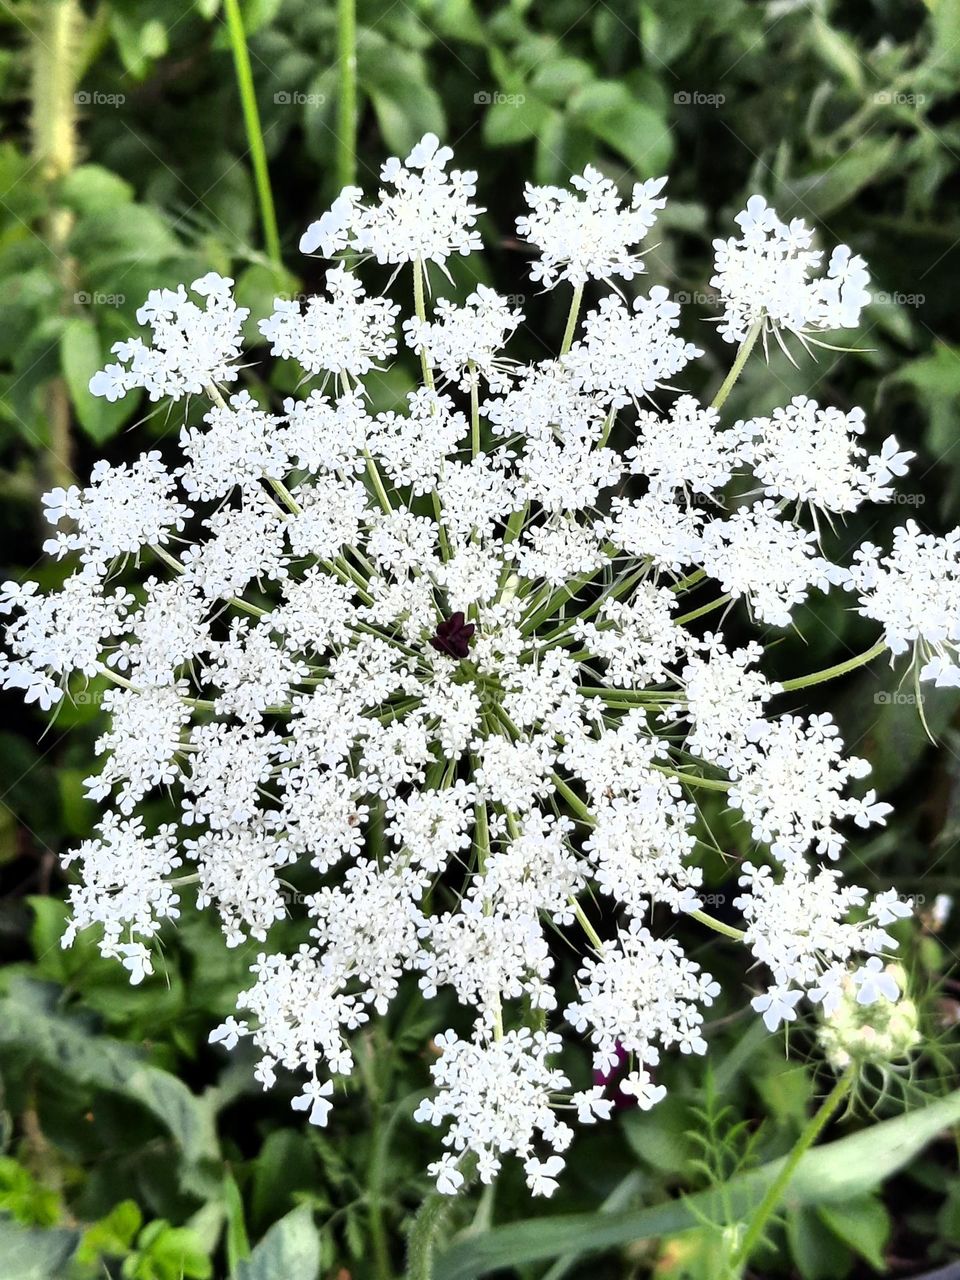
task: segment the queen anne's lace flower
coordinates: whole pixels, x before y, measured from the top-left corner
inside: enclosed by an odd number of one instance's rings
[[[121,344],[121,362],[93,379],[93,391],[115,398],[137,385],[174,399],[204,391],[213,404],[200,425],[181,423],[180,455],[149,452],[131,466],[96,466],[89,484],[48,494],[52,554],[80,562],[49,594],[29,582],[3,584],[0,610],[11,615],[0,679],[45,708],[97,681],[110,722],[96,743],[101,765],[85,785],[103,810],[95,835],[67,857],[78,870],[66,943],[90,924],[136,982],[150,975],[157,932],[177,916],[184,893],[218,913],[228,945],[261,944],[250,987],[211,1039],[230,1049],[245,1037],[261,1052],[255,1075],[268,1088],[281,1070],[302,1073],[293,1108],[325,1125],[338,1078],[354,1070],[353,1033],[399,998],[448,992],[456,1028],[435,1036],[434,1092],[418,1116],[445,1129],[446,1153],[430,1167],[442,1192],[457,1191],[473,1158],[484,1181],[515,1155],[534,1194],[552,1194],[573,1132],[556,1108],[590,1124],[611,1114],[603,1085],[573,1093],[569,1041],[580,1031],[602,1073],[629,1056],[623,1091],[648,1108],[667,1090],[651,1073],[664,1051],[704,1052],[704,1013],[721,991],[683,951],[687,931],[710,923],[697,802],[701,787],[726,793],[740,846],[749,852],[739,902],[754,987],[771,976],[753,1002],[771,1027],[795,1017],[804,994],[828,1007],[848,988],[861,1002],[891,995],[882,960],[893,944],[886,927],[907,909],[892,893],[868,900],[817,861],[837,854],[851,831],[884,821],[887,807],[856,788],[867,766],[845,754],[832,720],[780,714],[758,642],[726,647],[717,604],[784,628],[811,589],[847,584],[894,654],[916,647],[924,678],[960,682],[960,532],[938,540],[908,523],[887,559],[866,545],[847,572],[820,555],[809,507],[841,514],[868,499],[885,499],[906,458],[890,440],[875,459],[861,451],[862,416],[805,402],[731,428],[715,409],[669,387],[698,349],[678,334],[679,308],[663,287],[631,300],[603,296],[564,355],[517,367],[502,356],[520,314],[488,289],[427,313],[425,267],[479,247],[473,176],[448,169],[451,152],[428,135],[405,160],[388,161],[378,201],[349,188],[304,236],[305,250],[356,251],[391,265],[413,264],[415,314],[403,328],[423,370],[423,384],[375,412],[365,378],[397,351],[398,311],[339,266],[328,274],[329,297],[279,309],[261,326],[275,353],[301,361],[307,385],[281,407],[220,390],[239,376],[241,310],[220,276],[171,292],[153,294],[141,314],[154,339]],[[808,331],[856,319],[864,276],[858,261],[838,252],[823,278],[803,224],[784,225],[753,200],[740,239],[722,246],[717,281],[725,300],[724,335],[738,338],[756,321]],[[532,188],[524,233],[541,252],[533,274],[546,285],[582,282],[639,272],[635,251],[662,204],[659,181],[640,185],[623,207],[612,184],[589,170],[570,192]],[[290,911],[308,915],[308,940],[292,956],[279,952],[272,926]],[[724,513],[724,490],[733,478],[749,504]],[[154,826],[163,801],[176,807],[176,822]]]
[[[326,285],[330,298],[310,297],[302,311],[299,299],[276,299],[274,313],[259,323],[260,331],[270,343],[273,355],[298,361],[309,373],[327,372],[331,374],[361,377],[379,362],[394,354],[396,347],[394,328],[399,306],[383,298],[367,298],[359,279],[341,266],[326,273]]]
[[[813,400],[797,395],[787,407],[775,409],[771,418],[756,418],[736,425],[735,432],[740,439],[739,456],[749,464],[767,496],[810,505],[827,513],[846,514],[853,511],[865,501],[882,502],[892,498],[891,479],[904,475],[913,453],[900,451],[895,436],[888,437],[878,455],[867,457],[867,451],[857,440],[865,431],[865,412],[858,407],[847,413],[832,407],[822,408]]]
[[[960,529],[940,538],[922,531],[912,519],[895,531],[892,552],[885,558],[876,546],[866,542],[856,553],[847,587],[858,592],[861,614],[884,625],[884,641],[895,656],[914,648],[920,679],[933,681],[938,685],[960,686]]]
[[[773,330],[784,329],[802,335],[808,332],[856,327],[863,307],[869,302],[869,277],[864,260],[843,244],[833,248],[825,274],[818,276],[823,260],[823,251],[813,248],[814,232],[798,217],[785,224],[761,196],[755,194],[735,220],[741,228],[741,236],[715,240],[715,274],[709,283],[718,290],[725,309],[719,331],[728,342],[742,341],[756,323]]]
[[[550,289],[564,279],[579,287],[591,279],[609,280],[613,275],[629,280],[644,269],[634,250],[654,224],[658,212],[666,206],[666,198],[659,198],[667,178],[652,179],[634,185],[630,205],[623,205],[615,184],[590,165],[582,174],[571,179],[572,190],[551,186],[538,187],[527,183],[525,194],[531,213],[516,220],[519,235],[540,251],[540,258],[531,265],[531,278]]]
[[[115,344],[112,349],[119,362],[108,366],[91,378],[90,392],[116,402],[134,388],[143,387],[154,401],[167,397],[177,400],[188,394],[200,394],[209,384],[235,380],[239,375],[235,363],[241,354],[242,328],[250,309],[237,306],[232,296],[233,280],[211,272],[191,284],[190,289],[205,301],[202,307],[190,299],[183,284],[175,290],[153,290],[137,313],[137,323],[150,326],[154,336],[150,345],[137,338]]]

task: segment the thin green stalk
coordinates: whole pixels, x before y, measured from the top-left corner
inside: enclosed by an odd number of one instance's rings
[[[762,1239],[766,1225],[782,1199],[804,1154],[812,1146],[849,1093],[855,1078],[855,1067],[851,1066],[840,1078],[824,1102],[808,1123],[783,1165],[775,1180],[771,1183],[750,1222],[731,1264],[732,1277],[741,1277],[752,1254]]]
[[[383,1123],[383,1106],[382,1091],[377,1078],[378,1055],[374,1040],[370,1036],[362,1047],[359,1061],[368,1097],[371,1116],[371,1146],[367,1172],[367,1200],[374,1271],[377,1280],[392,1280],[393,1270],[390,1258],[388,1238],[383,1216],[383,1189],[385,1180],[389,1130]]]
[[[584,289],[584,285],[577,285],[574,290],[560,351],[561,356],[567,354],[572,346],[580,310]]]
[[[718,920],[702,910],[694,910],[685,912],[692,918],[705,925],[718,933],[735,941],[742,941],[745,935],[743,931]]]
[[[239,0],[224,0],[224,8],[251,160],[260,209],[266,250],[269,259],[278,269],[282,267],[282,260],[279,236],[260,119]]]
[[[358,119],[357,84],[356,23],[356,0],[337,0],[337,38],[339,83],[336,151],[336,171],[338,187],[354,186],[356,181],[356,144]]]
[[[808,675],[781,682],[781,687],[784,692],[799,690],[840,677],[868,663],[886,651],[887,645],[884,640],[880,640],[868,650],[852,658]]]
[[[679,626],[685,625],[705,615],[710,612],[731,602],[733,598],[731,595],[727,594],[716,599],[686,614],[674,619],[675,624]]]
[[[711,407],[718,409],[722,407],[741,373],[761,331],[763,321],[756,321],[751,327],[741,344],[731,368],[712,401]]]

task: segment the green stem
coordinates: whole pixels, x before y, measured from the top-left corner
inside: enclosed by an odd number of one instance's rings
[[[357,93],[356,16],[356,0],[337,0],[337,35],[339,86],[336,150],[336,171],[338,187],[354,186],[356,179],[356,143],[358,116]]]
[[[855,1078],[855,1068],[851,1066],[838,1081],[824,1102],[808,1123],[795,1146],[785,1160],[779,1173],[768,1189],[749,1224],[731,1265],[731,1274],[735,1277],[741,1276],[752,1254],[762,1239],[767,1223],[781,1201],[804,1154],[815,1142],[850,1091]]]
[[[720,921],[701,910],[685,912],[692,918],[703,924],[722,935],[736,941],[742,941],[745,936],[745,932]]]
[[[41,233],[42,243],[51,255],[51,272],[58,284],[60,312],[68,314],[77,286],[77,263],[67,250],[76,215],[60,203],[58,189],[77,164],[77,123],[76,90],[80,64],[84,19],[78,0],[48,0],[31,11],[30,24],[25,24],[29,37],[32,154],[38,178],[47,186],[44,217]],[[64,376],[51,377],[44,390],[44,411],[50,435],[44,465],[43,485],[69,487],[74,481],[72,466],[73,452],[71,396]]]
[[[254,177],[259,202],[267,255],[276,268],[282,268],[281,249],[262,131],[239,0],[224,0],[224,7]]]
[[[437,1236],[449,1215],[452,1208],[458,1201],[458,1197],[432,1192],[423,1202],[414,1219],[408,1236],[407,1251],[407,1269],[405,1280],[433,1280],[433,1261]],[[458,1167],[465,1180],[465,1187],[472,1181],[476,1166],[476,1158],[471,1154],[460,1160]]]
[[[781,682],[781,687],[784,692],[799,690],[842,676],[868,663],[886,651],[887,647],[885,640],[880,640],[870,649],[852,658],[828,668],[804,676]]]
[[[711,407],[718,409],[722,407],[741,373],[761,331],[763,321],[756,321],[751,327],[742,342],[729,372],[717,392],[712,402]]]
[[[584,289],[584,285],[577,285],[574,290],[560,351],[561,356],[567,354],[572,346],[577,324]]]
[[[367,1041],[362,1050],[360,1063],[371,1111],[371,1149],[367,1174],[367,1200],[374,1269],[377,1280],[392,1280],[393,1272],[389,1251],[388,1238],[383,1216],[383,1188],[385,1178],[389,1128],[383,1124],[383,1107],[381,1090],[377,1078],[377,1049],[372,1038]]]

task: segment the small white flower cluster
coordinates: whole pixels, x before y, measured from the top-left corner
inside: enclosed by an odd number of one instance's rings
[[[800,334],[857,326],[862,308],[869,302],[869,277],[864,260],[844,245],[834,247],[823,275],[816,274],[823,266],[823,252],[813,247],[814,232],[798,217],[785,224],[761,195],[753,195],[735,219],[741,229],[741,236],[715,240],[715,273],[710,282],[718,291],[725,307],[718,331],[729,342],[742,342],[755,324],[777,334],[781,328]]]
[[[90,923],[137,982],[152,972],[154,938],[188,892],[219,914],[228,947],[253,937],[264,946],[238,1009],[211,1037],[229,1047],[251,1036],[265,1088],[281,1069],[306,1073],[295,1107],[325,1124],[337,1078],[353,1070],[352,1034],[413,983],[427,999],[448,988],[464,1010],[461,1025],[436,1036],[435,1091],[418,1115],[445,1129],[446,1155],[432,1167],[443,1192],[462,1186],[467,1156],[488,1181],[508,1154],[520,1158],[533,1192],[551,1194],[572,1134],[557,1108],[590,1123],[611,1113],[603,1086],[571,1093],[567,1040],[581,1033],[599,1073],[626,1059],[626,1089],[646,1108],[665,1093],[654,1074],[663,1052],[703,1053],[718,986],[668,934],[681,914],[736,939],[736,927],[708,916],[698,838],[700,788],[726,793],[751,863],[742,866],[742,941],[771,977],[755,1004],[771,1028],[794,1017],[802,995],[829,1007],[850,981],[863,1001],[888,994],[881,957],[894,945],[884,926],[906,909],[888,894],[871,901],[818,859],[836,857],[852,829],[883,822],[888,806],[851,789],[867,766],[847,758],[832,720],[781,714],[756,641],[735,649],[699,621],[733,598],[764,624],[783,627],[812,591],[847,586],[895,654],[916,647],[925,679],[960,680],[960,532],[939,540],[907,524],[889,557],[864,546],[850,571],[828,562],[803,519],[811,509],[840,517],[865,500],[883,501],[908,459],[892,441],[866,459],[862,416],[799,399],[770,417],[723,428],[719,410],[682,394],[665,410],[651,402],[699,351],[679,333],[679,308],[662,287],[628,301],[608,292],[575,331],[582,283],[637,274],[636,250],[663,204],[660,181],[639,186],[624,209],[612,184],[590,169],[567,190],[530,188],[520,231],[539,252],[534,278],[574,285],[568,338],[560,355],[520,365],[502,350],[524,318],[489,288],[427,312],[425,268],[478,247],[474,175],[447,170],[452,154],[428,135],[405,161],[388,161],[377,202],[348,189],[306,234],[303,248],[412,265],[415,312],[401,327],[424,381],[379,415],[369,410],[364,377],[398,352],[398,307],[368,293],[343,262],[327,273],[327,296],[278,306],[260,328],[275,355],[300,361],[309,384],[278,411],[242,390],[225,399],[220,386],[238,379],[240,310],[219,276],[194,283],[204,309],[180,291],[153,295],[142,314],[154,339],[120,344],[121,363],[94,377],[92,390],[114,398],[139,385],[155,397],[205,393],[212,402],[201,426],[183,425],[176,460],[151,451],[131,466],[96,466],[89,485],[49,494],[50,552],[78,561],[59,591],[6,582],[0,606],[11,618],[0,676],[46,709],[92,678],[108,683],[101,769],[85,785],[104,810],[96,835],[69,857],[80,873],[66,942]],[[784,227],[757,197],[740,220],[744,239],[719,245],[717,271],[730,338],[756,323],[800,331],[854,322],[863,298],[859,260],[835,253],[826,281],[808,278],[820,260],[802,223]],[[286,912],[295,886],[313,932],[293,956],[277,952],[270,929]],[[177,820],[154,831],[140,807],[171,796]],[[752,471],[756,486],[727,514],[724,487]],[[692,611],[683,599],[695,586],[709,594]]]

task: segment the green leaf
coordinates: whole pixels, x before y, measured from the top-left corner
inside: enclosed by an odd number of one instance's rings
[[[245,1222],[243,1202],[237,1183],[231,1174],[224,1179],[224,1198],[227,1223],[226,1246],[228,1266],[232,1273],[238,1262],[250,1258],[250,1245]]]
[[[569,109],[573,119],[627,160],[641,177],[658,176],[667,168],[672,152],[672,140],[667,122],[655,108],[635,97],[620,81],[595,81],[572,96]]]
[[[782,216],[799,216],[824,218],[848,203],[867,186],[885,176],[896,164],[900,143],[894,136],[880,140],[864,138],[839,159],[828,161],[820,170],[786,181],[776,197],[777,207]]]
[[[27,1230],[0,1218],[0,1252],[3,1280],[62,1280],[68,1263],[74,1254],[80,1237],[78,1232],[70,1230]]]
[[[74,169],[66,176],[60,189],[60,195],[65,205],[80,214],[112,212],[117,206],[129,203],[133,200],[133,187],[123,178],[102,166],[94,164],[85,164]]]
[[[249,1259],[238,1262],[234,1280],[306,1280],[315,1280],[320,1266],[320,1242],[311,1211],[307,1206],[301,1206],[274,1224],[253,1251]]]
[[[555,113],[547,104],[532,94],[501,94],[494,95],[486,94],[492,101],[485,111],[483,119],[483,136],[487,146],[496,147],[519,143],[541,134]]]
[[[266,1138],[254,1163],[251,1194],[251,1213],[255,1227],[274,1220],[290,1210],[295,1193],[309,1191],[316,1195],[318,1186],[317,1163],[308,1138],[297,1129],[281,1129],[271,1132]]]
[[[125,1200],[116,1205],[107,1215],[91,1225],[84,1233],[82,1242],[77,1252],[78,1261],[91,1265],[97,1264],[103,1257],[123,1257],[128,1253],[142,1224],[142,1213],[134,1200]]]
[[[842,1280],[848,1273],[851,1261],[850,1253],[824,1226],[813,1207],[801,1206],[789,1211],[786,1216],[786,1234],[793,1260],[803,1280]]]
[[[729,1180],[723,1187],[638,1210],[602,1216],[586,1213],[518,1222],[465,1240],[448,1249],[437,1261],[434,1280],[471,1280],[501,1268],[552,1258],[568,1253],[586,1254],[640,1240],[678,1233],[703,1224],[703,1220],[722,1221],[728,1208],[736,1220],[748,1217],[782,1167],[782,1158]],[[960,1121],[960,1089],[925,1107],[810,1151],[802,1158],[787,1193],[788,1206],[832,1204],[861,1197],[905,1165],[943,1129]]]
[[[56,1008],[58,989],[17,977],[0,1003],[0,1048],[18,1046],[26,1048],[35,1062],[44,1062],[70,1078],[73,1083],[116,1092],[139,1103],[162,1124],[182,1149],[181,1180],[182,1188],[206,1199],[220,1192],[220,1158],[212,1097],[197,1098],[179,1078],[149,1064],[135,1048],[106,1036],[95,1035],[81,1019],[62,1015]]]
[[[72,316],[65,321],[60,342],[61,364],[73,404],[82,427],[89,436],[99,443],[110,437],[119,427],[130,411],[130,406],[120,401],[111,403],[90,393],[88,385],[91,377],[104,364],[96,324],[91,316]]]
[[[839,1239],[867,1261],[877,1272],[886,1273],[887,1269],[884,1253],[890,1234],[890,1219],[884,1205],[873,1196],[864,1196],[852,1201],[819,1205],[817,1213]]]

